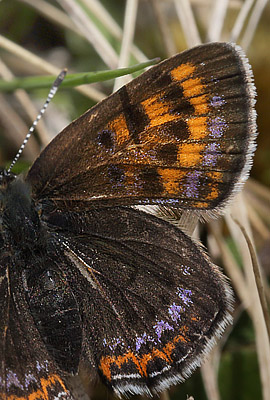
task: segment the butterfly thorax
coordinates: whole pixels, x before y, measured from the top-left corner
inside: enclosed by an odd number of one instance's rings
[[[0,230],[2,242],[4,247],[18,249],[30,249],[39,245],[41,234],[41,226],[39,217],[31,197],[31,190],[28,184],[20,177],[10,174],[4,170],[0,172]]]

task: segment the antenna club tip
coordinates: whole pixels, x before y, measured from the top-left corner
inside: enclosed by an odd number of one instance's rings
[[[53,85],[55,87],[59,87],[64,79],[66,75],[68,70],[66,69],[68,68],[65,68],[62,70],[61,71],[57,77]]]

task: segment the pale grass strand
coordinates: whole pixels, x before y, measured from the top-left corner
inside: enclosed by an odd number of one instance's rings
[[[159,400],[170,400],[169,394],[167,390],[166,390],[160,394],[160,396]]]
[[[259,296],[266,326],[268,334],[268,340],[270,337],[270,319],[266,297],[264,287],[263,278],[257,255],[256,254],[255,247],[246,231],[246,230],[237,218],[233,217],[234,222],[239,226],[248,246],[250,255],[252,262],[254,275]]]
[[[58,25],[75,33],[80,36],[85,38],[81,31],[77,27],[73,21],[66,15],[66,13],[60,10],[56,7],[44,0],[18,0],[21,2],[26,4],[30,6],[38,12],[47,19]],[[109,14],[104,6],[96,0],[81,0],[86,6],[106,27],[112,36],[120,40],[121,40],[123,35],[122,30],[115,20]],[[134,56],[138,62],[143,62],[149,60],[140,49],[136,46],[132,44],[132,48],[131,49]]]
[[[220,227],[220,221],[211,221],[209,225],[210,230],[218,246],[223,263],[225,269],[232,282],[232,285],[242,302],[244,307],[249,310],[251,301],[249,295],[249,291],[246,285],[245,276],[239,268],[222,234]]]
[[[162,37],[166,51],[167,56],[169,57],[177,53],[177,49],[173,39],[172,34],[170,28],[170,24],[167,23],[165,8],[166,4],[163,3],[155,0],[151,0],[151,2],[155,17],[159,27]]]
[[[220,0],[190,0],[192,4],[192,5],[197,6],[201,6],[208,7],[215,2]],[[229,5],[231,9],[235,9],[237,10],[241,8],[243,3],[242,4],[242,0],[229,0]]]
[[[237,42],[238,40],[249,12],[254,2],[254,0],[245,0],[245,1],[239,12],[234,25],[231,31],[230,38],[230,42]]]
[[[113,36],[119,39],[121,39],[123,34],[122,30],[107,10],[102,4],[100,1],[94,0],[81,0],[81,1],[97,18],[109,31]]]
[[[95,0],[81,0],[85,5],[98,19],[106,28],[110,34],[118,40],[122,40],[123,36],[123,30],[118,24],[111,16],[106,9],[99,1]],[[131,45],[131,51],[136,60],[140,62],[148,61],[148,57],[133,43]]]
[[[62,11],[58,8],[51,4],[47,1],[43,0],[18,0],[22,3],[26,4],[30,6],[34,9],[41,15],[42,15],[57,25],[63,26],[62,27],[73,31],[77,34],[81,35],[80,31],[76,26],[72,20]]]
[[[192,47],[201,44],[201,39],[199,33],[194,16],[189,0],[174,0],[174,3],[177,14],[178,17],[182,27],[188,47]]]
[[[270,190],[269,188],[254,180],[254,179],[251,178],[246,182],[244,190],[247,190],[253,193],[255,193],[255,195],[263,199],[268,202],[269,205],[270,203]]]
[[[249,191],[245,193],[245,195],[250,206],[252,206],[257,213],[260,217],[266,224],[270,224],[270,212],[269,201],[266,200],[262,198],[259,198],[256,194]]]
[[[264,9],[268,2],[268,0],[257,0],[257,1],[254,7],[248,23],[244,32],[242,40],[241,45],[246,52],[252,40],[262,14]]]
[[[212,11],[208,25],[209,27],[207,34],[207,41],[211,42],[214,41],[220,41],[222,29],[223,29],[225,19],[228,8],[229,2],[229,0],[219,0],[213,2],[213,6]]]
[[[208,400],[220,400],[220,395],[218,386],[217,375],[212,359],[212,353],[211,351],[210,355],[206,361],[202,364],[201,369],[201,374],[202,376],[207,397]],[[216,345],[215,350],[217,347]]]
[[[8,136],[7,140],[12,140],[12,142],[16,148],[19,148],[26,135],[28,131],[28,127],[19,115],[14,110],[6,100],[4,96],[0,94],[0,117],[1,125],[5,128],[2,132],[7,132]],[[29,143],[29,147],[25,151],[25,155],[28,160],[32,162],[36,158],[39,153],[39,147],[35,139],[31,137],[31,141]]]
[[[36,107],[29,96],[25,91],[21,89],[14,90],[14,95],[28,116],[30,121],[33,121],[36,117],[38,111]],[[39,124],[36,128],[36,132],[37,132],[41,141],[44,146],[48,143],[50,139],[50,135],[46,128],[45,123],[41,120]],[[12,80],[14,76],[7,66],[0,58],[0,74],[2,78],[8,81]]]
[[[262,204],[262,203],[259,199],[252,195],[248,194],[247,199],[248,200],[250,205],[254,208],[260,217],[264,222],[265,223],[270,224],[270,218],[269,205],[265,204]]]
[[[59,71],[59,67],[57,67],[22,47],[18,45],[1,35],[0,36],[0,47],[8,51],[13,54],[20,59],[25,61],[25,62],[30,64],[36,68],[41,73],[46,73],[54,75],[58,75]],[[77,91],[96,101],[100,101],[105,98],[105,94],[93,88],[94,87],[85,86],[76,88]]]
[[[61,6],[67,13],[84,36],[91,44],[106,65],[113,69],[117,67],[118,61],[118,55],[105,37],[93,22],[79,5],[79,4],[71,0],[57,0]]]
[[[227,214],[225,217],[232,236],[237,244],[243,261],[243,265],[246,277],[247,286],[249,293],[250,301],[250,311],[252,316],[253,324],[256,335],[256,344],[262,385],[263,399],[265,400],[269,400],[270,396],[270,351],[269,340],[263,313],[258,293],[253,271],[253,267],[248,246],[245,239],[242,234],[239,234],[239,228],[232,219],[233,217],[237,219],[245,229],[252,241],[252,235],[247,216],[245,205],[241,193],[240,193],[233,204],[231,211],[232,211],[232,217]]]
[[[246,206],[247,208],[249,219],[251,224],[261,237],[264,241],[270,239],[270,232],[264,220],[261,218],[259,216],[255,209],[247,202]]]
[[[138,5],[138,0],[127,0],[126,4],[125,13],[123,34],[123,38],[121,46],[120,56],[119,57],[118,68],[120,68],[128,66],[129,62],[131,47],[134,37],[136,22],[137,13]],[[126,75],[115,79],[114,87],[114,91],[118,90],[119,88],[132,79],[132,76]]]

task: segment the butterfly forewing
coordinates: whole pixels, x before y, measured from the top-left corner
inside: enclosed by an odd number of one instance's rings
[[[254,101],[254,90],[248,64],[238,48],[228,44],[214,43],[201,46],[184,52],[154,67],[87,112],[61,132],[42,153],[29,172],[27,180],[32,184],[35,198],[49,197],[56,201],[81,201],[88,202],[88,206],[107,204],[162,204],[197,210],[210,210],[222,208],[230,195],[246,177],[255,133],[254,115],[252,108]]]

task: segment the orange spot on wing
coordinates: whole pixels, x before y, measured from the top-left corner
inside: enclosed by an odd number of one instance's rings
[[[205,85],[202,85],[201,80],[201,79],[197,77],[198,78],[192,78],[188,79],[181,83],[182,86],[184,90],[184,93],[185,97],[188,97],[199,96],[201,93],[202,95],[205,88]]]
[[[181,342],[187,343],[188,339],[184,336],[187,332],[188,328],[184,326],[181,330],[183,334],[178,335],[172,340],[174,341],[169,342],[160,350],[154,347],[151,352],[143,354],[141,357],[131,352],[126,353],[123,355],[117,356],[103,356],[100,361],[99,368],[105,376],[110,382],[112,378],[111,373],[111,367],[114,363],[120,370],[125,362],[132,361],[140,375],[147,377],[147,367],[148,363],[156,358],[164,359],[168,364],[172,363],[171,355],[176,346],[176,343]]]
[[[212,171],[207,173],[207,177],[209,177],[213,182],[214,183],[209,183],[209,186],[211,190],[207,197],[206,196],[206,200],[213,200],[217,198],[219,196],[220,192],[218,189],[217,184],[218,183],[222,181],[223,175],[221,172],[216,171]]]
[[[202,83],[199,77],[192,78],[192,74],[195,72],[196,68],[195,66],[189,63],[187,63],[179,66],[171,71],[171,76],[173,80],[178,81],[181,85],[183,89],[183,93],[185,98],[189,100],[190,104],[194,106],[195,112],[197,114],[204,114],[209,111],[208,102],[208,97],[205,93],[206,86]]]
[[[167,193],[172,195],[175,194],[179,193],[179,184],[181,180],[185,175],[186,173],[177,169],[169,168],[158,168],[157,171],[160,176],[161,176],[162,182],[163,185]]]
[[[207,118],[205,117],[196,117],[188,120],[189,135],[189,139],[194,140],[200,140],[204,138],[208,135],[207,126]]]
[[[49,400],[48,396],[46,395],[48,394],[44,394],[44,392],[40,390],[37,391],[32,393],[28,396],[27,395],[27,400],[29,399],[30,400],[35,400],[39,399],[40,400],[40,399]],[[14,398],[14,400],[16,399],[17,400],[17,398]],[[11,399],[13,400],[13,398]]]
[[[200,208],[205,209],[209,207],[209,203],[205,202],[196,202],[198,203],[195,203],[192,205],[196,208]]]
[[[111,379],[111,372],[110,368],[111,364],[115,362],[116,358],[117,357],[113,357],[107,356],[106,357],[102,357],[100,361],[99,368],[102,372],[105,377],[110,381]]]
[[[209,111],[207,100],[208,100],[207,95],[203,94],[205,93],[205,87],[206,86],[201,83],[201,79],[197,77],[198,78],[191,78],[181,83],[184,92],[184,96],[189,99],[190,105],[191,103],[194,107],[196,115],[197,114],[203,114]]]
[[[190,103],[194,106],[195,112],[195,113],[200,115],[205,114],[210,111],[209,110],[209,109],[207,101],[208,101],[208,97],[207,95],[203,95],[201,96],[200,96],[192,98],[189,99]]]
[[[134,353],[130,352],[129,352],[119,356],[118,357],[114,356],[109,356],[103,357],[101,358],[99,367],[104,375],[108,380],[111,380],[111,369],[110,371],[111,364],[115,364],[120,370],[122,366],[122,365],[130,361],[132,361],[135,365],[140,374],[143,376],[143,371],[141,367],[139,359],[138,359]]]
[[[206,144],[202,143],[185,143],[180,146],[179,145],[178,160],[180,166],[181,164],[181,167],[189,168],[194,167],[200,163],[202,159],[202,155],[201,153],[204,149]]]
[[[144,376],[147,376],[147,366],[149,362],[153,359],[152,353],[147,353],[145,354],[141,357],[139,363],[140,361],[140,365]]]
[[[192,75],[195,70],[195,66],[190,63],[185,63],[187,64],[182,64],[176,68],[172,70],[170,74],[171,74],[172,79],[178,81],[182,82],[185,78],[186,79]]]
[[[165,102],[161,102],[160,97],[162,97],[162,93],[158,96],[154,96],[149,98],[141,103],[143,105],[145,113],[147,114],[150,120],[149,128],[153,127],[158,126],[176,119],[175,115],[169,113],[170,109],[170,103],[166,104]]]
[[[207,176],[214,181],[218,182],[222,182],[223,178],[223,173],[221,172],[216,171],[212,171],[207,173]]]
[[[59,376],[55,374],[48,376],[48,378],[41,378],[40,381],[41,389],[26,395],[25,397],[20,397],[15,395],[7,396],[6,400],[38,400],[42,399],[46,400],[50,400],[51,398],[48,393],[48,388],[52,387],[58,383],[59,383],[62,388],[64,392],[68,392],[68,390]],[[2,398],[1,395],[2,395],[0,392],[0,398]]]
[[[207,195],[206,199],[209,200],[213,200],[217,198],[219,196],[220,192],[214,185],[212,188],[211,186],[211,190],[209,194]]]
[[[129,140],[129,130],[128,130],[125,118],[123,114],[120,114],[118,117],[111,121],[108,125],[108,129],[113,131],[116,135],[117,143],[118,145],[122,145],[125,142]]]
[[[134,353],[130,351],[122,356],[118,356],[116,360],[116,364],[119,368],[120,369],[123,364],[129,361],[132,361],[136,366],[140,374],[143,375],[143,372],[140,363],[138,359]]]
[[[189,329],[186,325],[182,326],[181,330],[182,334],[176,336],[173,340],[174,343],[176,343],[180,341],[186,343],[188,342],[188,340],[185,336],[189,330]]]
[[[169,364],[171,364],[172,360],[166,355],[164,351],[164,346],[162,350],[159,350],[155,348],[154,348],[151,353],[144,354],[140,359],[140,364],[142,368],[144,375],[145,376],[147,377],[147,363],[155,358],[159,358],[164,360]]]
[[[172,361],[171,356],[172,352],[175,348],[175,344],[173,342],[169,342],[169,343],[165,345],[163,349],[165,354],[166,354],[170,361],[171,364]]]

